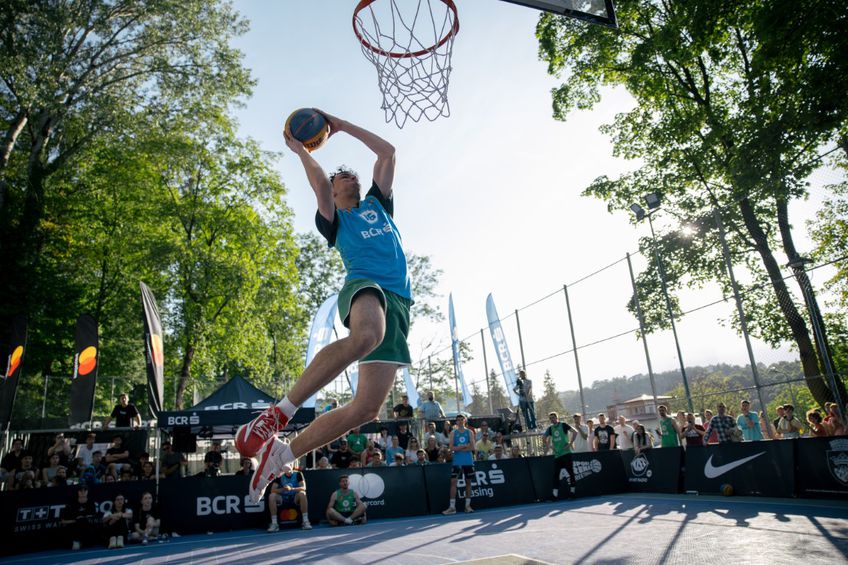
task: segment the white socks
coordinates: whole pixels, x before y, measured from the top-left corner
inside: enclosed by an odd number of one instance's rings
[[[297,410],[299,408],[293,404],[286,396],[276,405],[289,421]]]
[[[450,508],[455,508],[455,502],[456,502],[455,498],[451,498],[453,499],[450,499]]]

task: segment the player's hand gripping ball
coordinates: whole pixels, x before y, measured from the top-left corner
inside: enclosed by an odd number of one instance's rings
[[[288,118],[285,125],[285,131],[293,138],[299,141],[303,144],[307,151],[311,152],[321,147],[329,137],[330,131],[329,123],[321,113],[311,108],[301,108],[293,112]]]

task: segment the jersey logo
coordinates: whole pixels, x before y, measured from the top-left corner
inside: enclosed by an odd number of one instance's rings
[[[377,222],[379,218],[377,212],[373,210],[366,209],[358,215],[369,224],[373,224]]]

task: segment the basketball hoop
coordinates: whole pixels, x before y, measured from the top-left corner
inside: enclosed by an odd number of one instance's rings
[[[382,106],[387,122],[394,121],[401,129],[409,118],[416,122],[424,117],[431,121],[441,116],[448,117],[450,113],[447,96],[453,41],[459,29],[458,12],[453,0],[420,0],[416,3],[410,0],[361,0],[356,7],[353,16],[353,28],[365,55],[377,69],[379,87],[383,96]],[[433,4],[442,5],[445,13],[434,14]]]

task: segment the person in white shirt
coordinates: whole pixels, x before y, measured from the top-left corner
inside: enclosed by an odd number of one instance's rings
[[[619,416],[618,421],[618,425],[614,427],[619,449],[633,449],[632,437],[635,430],[632,426],[628,425],[625,416]]]
[[[495,445],[493,451],[491,455],[489,455],[488,460],[498,460],[507,458],[504,453],[504,449],[502,445]]]
[[[94,444],[96,437],[95,433],[89,433],[86,438],[86,443],[78,447],[78,449],[76,457],[83,459],[83,462],[86,467],[92,464],[92,454],[96,451],[100,450],[100,448],[95,447]]]
[[[577,453],[584,452],[588,452],[592,450],[588,440],[590,433],[589,427],[581,422],[581,415],[576,414],[572,416],[574,424],[572,426],[577,432],[573,441],[573,451]]]

